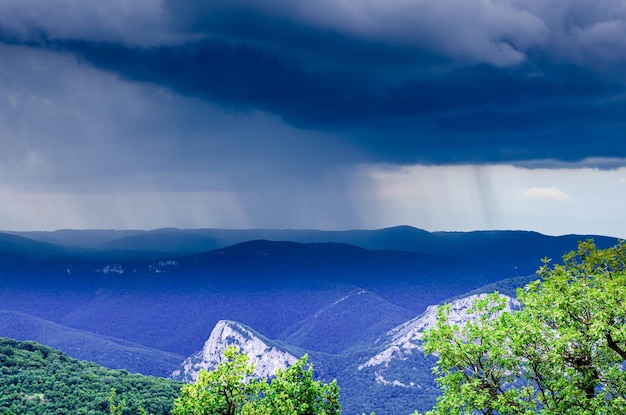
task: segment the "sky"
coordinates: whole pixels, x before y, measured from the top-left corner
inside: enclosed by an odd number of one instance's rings
[[[580,233],[626,237],[626,36],[626,3],[622,0],[354,0],[107,0],[4,0],[0,2],[0,230],[195,228],[371,229],[405,224],[428,230],[522,229],[554,235]]]

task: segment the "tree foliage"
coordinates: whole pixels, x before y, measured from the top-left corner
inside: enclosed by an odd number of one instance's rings
[[[124,370],[109,370],[92,363],[72,359],[63,353],[48,347],[32,342],[21,342],[9,339],[0,339],[0,414],[6,415],[17,414],[23,415],[48,414],[107,415],[114,413],[118,415],[127,415],[145,413],[157,415],[169,415],[175,397],[179,395],[180,383],[163,379],[131,374]]]
[[[339,415],[341,409],[338,401],[339,389],[335,381],[327,384],[313,379],[313,366],[308,364],[306,355],[286,370],[279,370],[271,380],[253,378],[254,367],[249,361],[248,356],[229,346],[224,352],[225,360],[213,371],[201,370],[195,383],[183,386],[180,397],[174,401],[173,415],[265,415]]]
[[[437,326],[424,336],[424,351],[440,355],[435,371],[442,394],[430,414],[582,414],[611,414],[626,413],[626,265],[626,245],[622,243],[604,250],[598,249],[591,240],[579,243],[578,250],[564,255],[562,264],[551,265],[547,258],[538,272],[541,278],[518,291],[519,309],[511,313],[505,309],[505,301],[495,293],[475,302],[469,311],[472,318],[463,326],[448,323],[449,306],[440,307]]]
[[[249,358],[231,345],[224,352],[225,359],[214,371],[201,370],[195,383],[183,386],[180,397],[174,401],[173,415],[207,415],[211,414],[228,415],[240,414],[242,406],[249,401],[257,398],[261,389],[260,381],[251,378],[255,367],[248,362]]]
[[[327,384],[313,379],[313,366],[309,363],[306,355],[291,366],[284,370],[279,370],[269,384],[265,383],[262,392],[262,398],[251,402],[244,407],[243,414],[250,415],[339,415],[342,410],[338,401],[339,395],[339,388],[335,380]]]

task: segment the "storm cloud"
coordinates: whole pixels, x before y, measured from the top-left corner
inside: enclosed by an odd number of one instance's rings
[[[50,196],[70,212],[88,212],[88,206],[106,206],[107,195],[126,211],[143,198],[165,206],[146,227],[180,216],[185,204],[196,206],[187,225],[224,223],[251,226],[285,226],[376,226],[387,209],[366,207],[385,200],[380,178],[388,171],[400,171],[404,188],[417,180],[429,196],[440,197],[423,174],[465,174],[467,166],[484,166],[488,170],[511,164],[527,171],[618,171],[626,165],[626,8],[621,0],[537,0],[313,0],[306,2],[279,0],[184,1],[154,0],[92,2],[75,0],[7,0],[0,3],[0,188],[2,200],[38,200]],[[490,190],[486,173],[477,174],[470,185],[477,193],[467,199],[486,228],[492,226],[487,216],[497,215],[495,190]],[[535,182],[518,186],[511,199],[529,189],[553,189],[553,183]],[[200,213],[202,205],[213,205],[211,212],[227,222],[208,220]],[[142,216],[120,214],[118,223],[131,223]],[[78,208],[72,195],[89,195]],[[429,202],[419,215],[440,205]],[[18,217],[23,209],[15,206],[11,218]],[[401,193],[422,200],[416,192]],[[103,224],[96,219],[79,223]]]
[[[162,86],[173,93],[204,100],[230,111],[261,111],[275,115],[294,128],[330,132],[340,131],[343,140],[362,149],[370,161],[407,163],[512,162],[539,159],[582,160],[589,157],[626,157],[626,145],[617,144],[624,139],[626,102],[623,71],[626,67],[626,11],[622,2],[605,0],[592,3],[580,1],[541,2],[535,1],[445,0],[441,1],[411,0],[338,2],[322,0],[308,2],[236,0],[227,2],[179,1],[101,2],[53,1],[8,1],[0,5],[0,32],[5,42],[70,54],[81,62],[130,81]]]

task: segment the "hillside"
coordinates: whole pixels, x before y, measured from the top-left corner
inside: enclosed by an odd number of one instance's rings
[[[109,370],[95,364],[73,359],[61,352],[32,342],[20,342],[9,339],[0,339],[0,413],[10,413],[24,415],[33,415],[61,413],[65,414],[104,415],[109,414],[109,399],[112,387],[117,391],[118,399],[125,398],[129,413],[139,413],[139,407],[155,415],[168,415],[174,400],[178,395],[180,387],[179,383],[162,379],[130,374],[123,370]]]
[[[253,241],[195,255],[175,256],[165,255],[159,259],[126,256],[123,252],[116,257],[108,250],[100,256],[91,251],[90,256],[60,256],[54,259],[21,261],[19,267],[6,265],[0,269],[0,303],[5,310],[19,312],[99,335],[118,338],[179,355],[189,355],[203,343],[218,320],[231,319],[251,326],[270,337],[283,340],[297,332],[304,343],[327,336],[341,336],[344,324],[363,326],[380,314],[385,316],[364,336],[371,339],[413,314],[423,311],[427,306],[507,276],[499,268],[449,257],[401,251],[373,251],[345,244],[330,243],[304,244],[289,242]],[[371,292],[376,307],[363,314],[357,306],[340,312],[328,308],[357,288]],[[329,333],[328,325],[315,325],[311,317],[323,310],[325,315],[335,314],[338,319]],[[333,343],[319,351],[337,351]]]
[[[75,329],[25,314],[17,312],[0,310],[0,337],[12,338],[18,340],[31,340],[50,347],[63,351],[69,356],[77,359],[90,361],[111,369],[125,369],[132,373],[140,373],[146,375],[166,377],[180,362],[184,358],[180,355],[166,352],[116,338],[103,336],[89,332]]]
[[[385,300],[366,290],[358,288],[348,293],[304,320],[297,323],[279,336],[287,343],[298,346],[311,351],[321,351],[329,353],[343,353],[369,346],[382,333],[411,317],[412,313]]]

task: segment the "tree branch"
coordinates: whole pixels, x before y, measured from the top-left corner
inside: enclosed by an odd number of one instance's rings
[[[619,346],[615,341],[612,336],[610,332],[606,331],[605,335],[609,348],[615,351],[622,359],[626,360],[626,351]]]

